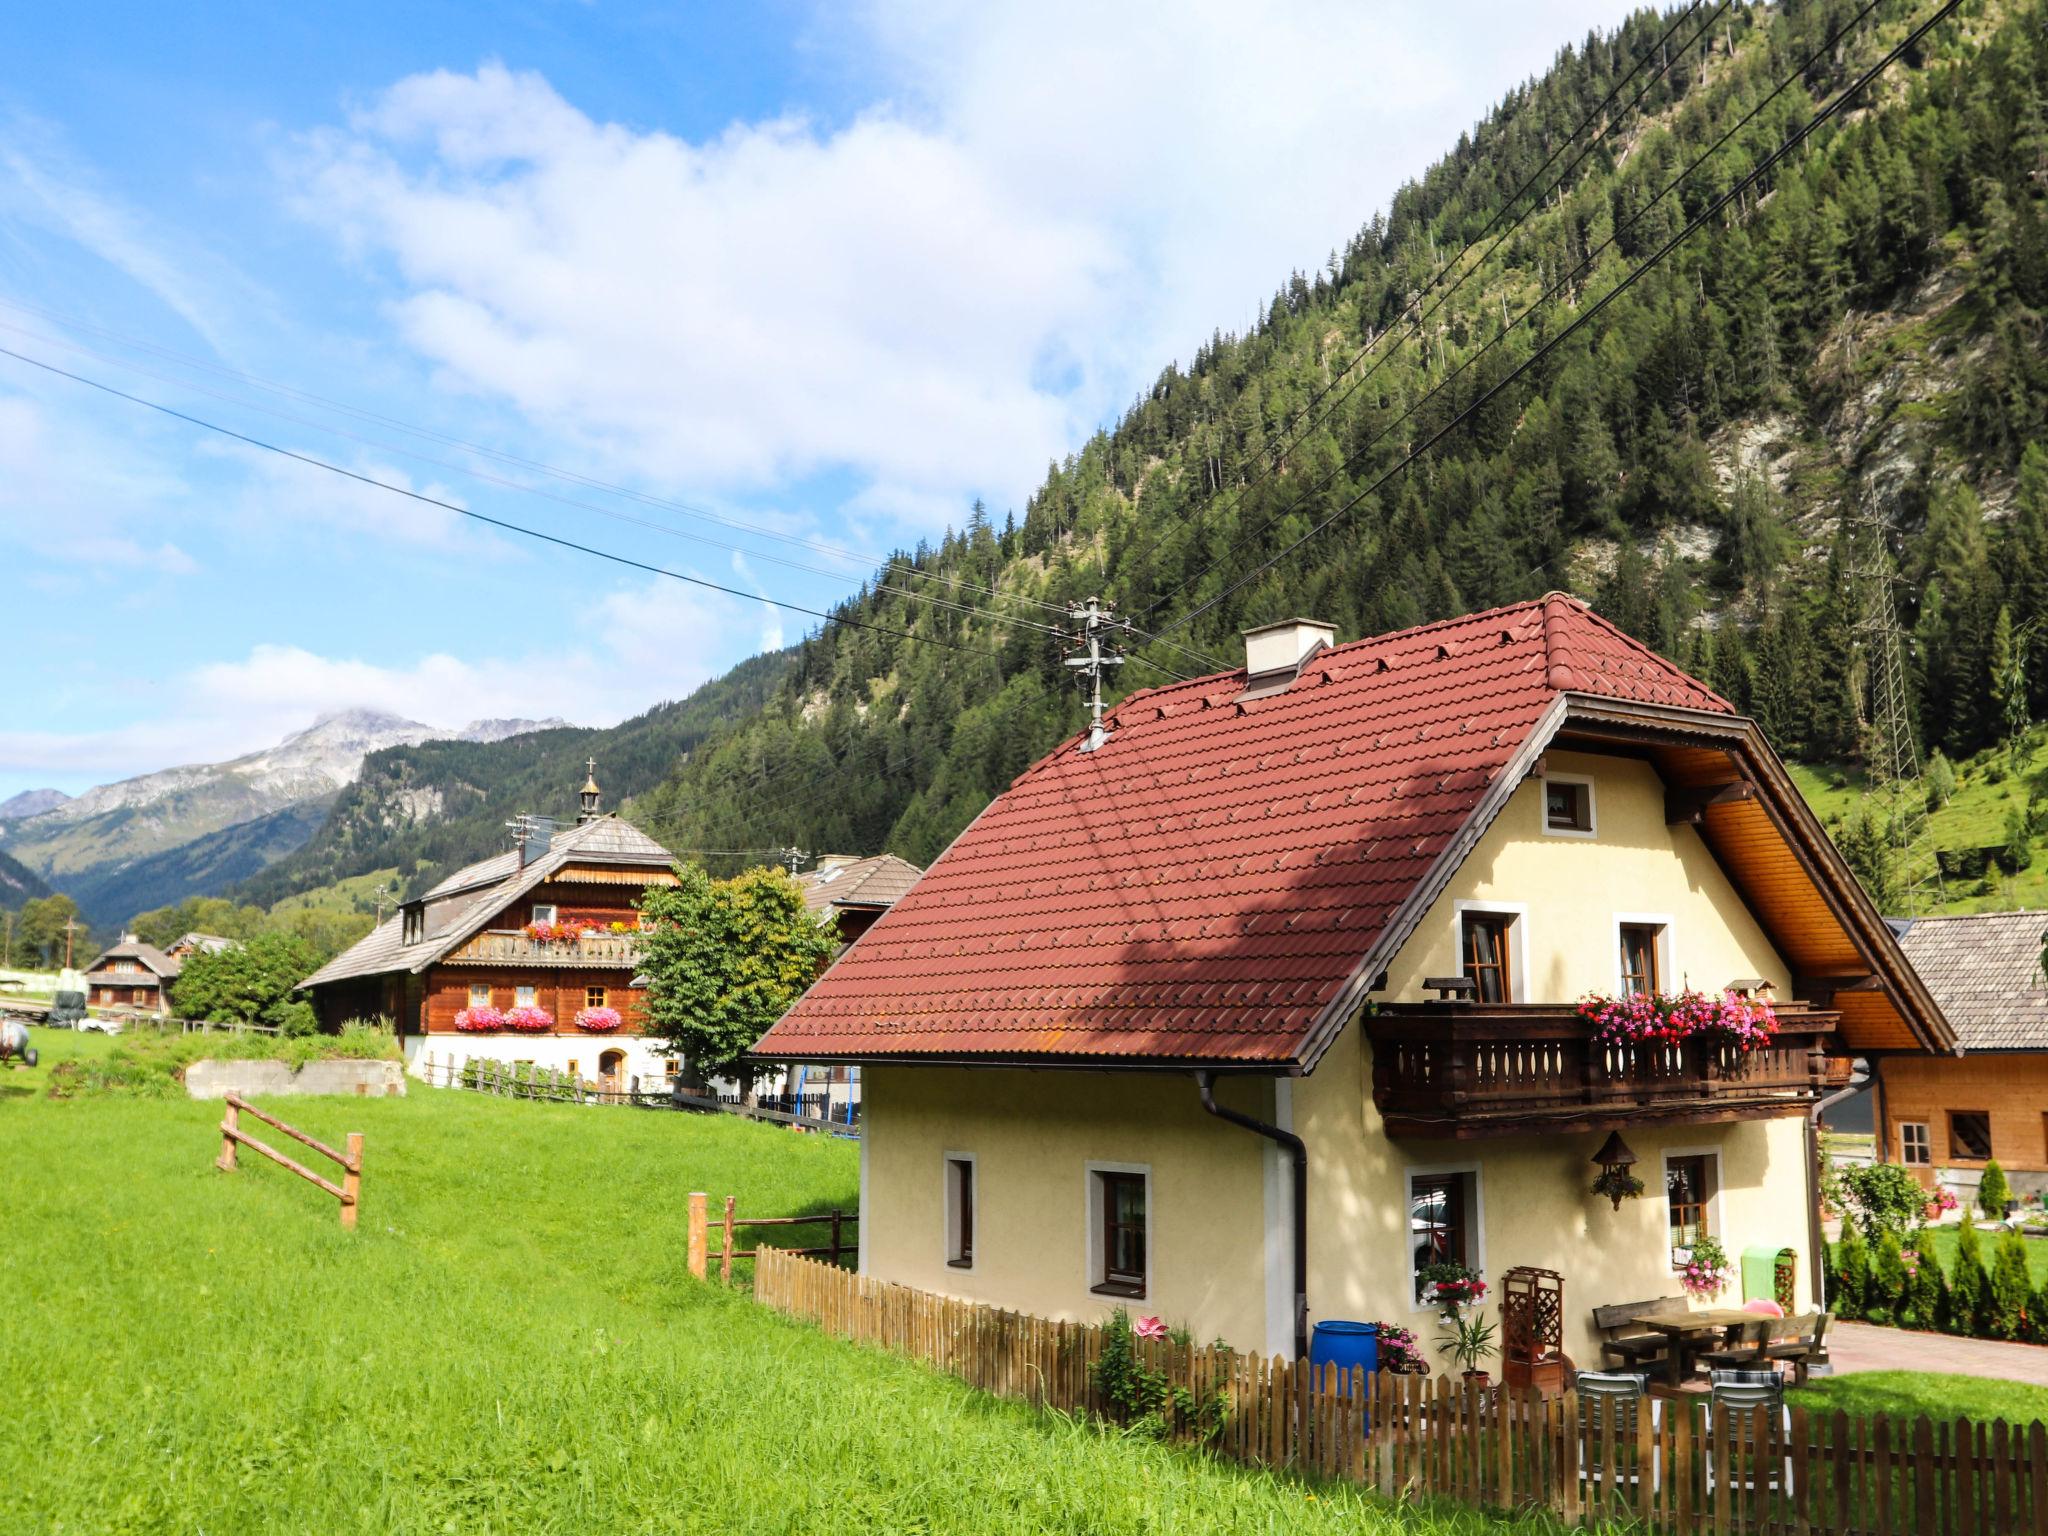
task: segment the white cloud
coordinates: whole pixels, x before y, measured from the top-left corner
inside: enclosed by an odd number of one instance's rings
[[[667,483],[733,488],[779,487],[815,471],[851,472],[858,507],[925,527],[978,491],[1015,505],[1054,458],[1217,327],[1242,327],[1293,267],[1314,268],[1506,89],[1547,64],[1561,41],[1626,14],[1617,0],[1547,0],[1511,7],[1369,6],[1326,0],[1249,7],[1223,0],[1102,6],[1089,0],[875,0],[850,16],[821,11],[817,24],[870,105],[829,128],[797,117],[738,124],[700,143],[602,121],[561,97],[543,77],[488,63],[469,75],[441,70],[401,80],[341,128],[310,136],[292,167],[300,209],[396,276],[395,322],[450,387],[510,401],[530,417]]]
[[[109,570],[176,577],[197,570],[196,562],[170,533],[180,527],[188,490],[180,478],[137,460],[132,445],[88,425],[82,418],[53,413],[39,398],[0,392],[0,538],[12,552],[18,571],[79,573]]]

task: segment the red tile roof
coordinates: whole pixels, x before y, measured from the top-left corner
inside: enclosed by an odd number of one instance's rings
[[[1318,1018],[1547,711],[1567,691],[1727,713],[1726,701],[1568,596],[1551,597],[1320,651],[1284,693],[1241,703],[1242,670],[1130,695],[1113,711],[1109,742],[1091,754],[1074,738],[1017,778],[880,921],[768,1033],[755,1049],[764,1057],[1099,1057],[1280,1064],[1294,1058]]]

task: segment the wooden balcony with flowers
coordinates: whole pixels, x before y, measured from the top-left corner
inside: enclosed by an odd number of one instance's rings
[[[444,965],[531,965],[561,967],[636,966],[641,955],[639,931],[625,924],[604,926],[557,923],[532,923],[519,930],[490,930],[477,934],[446,957]]]
[[[1445,994],[1438,1002],[1378,1005],[1363,1021],[1373,1052],[1372,1093],[1390,1136],[1452,1138],[1598,1130],[1659,1121],[1717,1121],[1767,1117],[1802,1111],[1849,1080],[1850,1060],[1829,1050],[1840,1015],[1798,1002],[1774,1004],[1740,994],[1588,999],[1579,1005],[1473,1003],[1463,977],[1425,983]]]

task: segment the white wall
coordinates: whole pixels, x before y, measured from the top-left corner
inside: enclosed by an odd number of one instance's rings
[[[642,1091],[662,1091],[668,1086],[665,1057],[648,1038],[636,1036],[592,1036],[522,1035],[509,1033],[488,1035],[442,1034],[409,1037],[404,1046],[408,1073],[425,1079],[427,1057],[434,1061],[433,1082],[446,1083],[445,1067],[451,1060],[457,1064],[473,1059],[507,1063],[526,1062],[559,1071],[569,1071],[571,1061],[582,1079],[594,1082],[599,1076],[599,1058],[605,1050],[622,1049],[627,1055],[620,1079],[622,1088],[637,1074]]]

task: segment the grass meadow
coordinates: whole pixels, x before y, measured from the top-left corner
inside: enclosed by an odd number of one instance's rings
[[[103,1039],[37,1030],[41,1069],[0,1071],[0,1530],[55,1533],[811,1532],[1395,1532],[1418,1536],[1547,1528],[1459,1511],[1395,1508],[1356,1491],[1258,1474],[982,1396],[916,1366],[835,1341],[684,1273],[686,1193],[737,1194],[742,1213],[789,1214],[856,1202],[856,1146],[728,1120],[608,1108],[517,1104],[449,1091],[417,1090],[405,1100],[280,1099],[284,1117],[336,1145],[352,1129],[366,1136],[361,1229],[343,1234],[332,1199],[245,1150],[238,1174],[216,1172],[218,1104],[85,1096],[57,1103],[34,1091],[59,1060],[108,1050]]]

